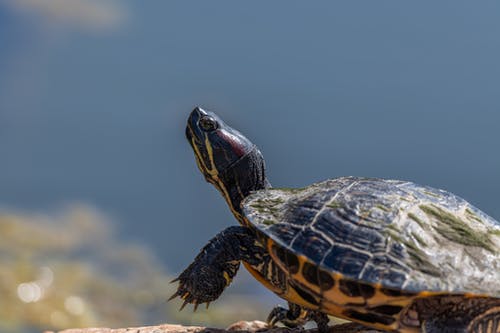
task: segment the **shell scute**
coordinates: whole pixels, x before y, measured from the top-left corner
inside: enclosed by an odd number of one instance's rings
[[[361,273],[365,266],[365,264],[370,258],[369,254],[358,252],[348,247],[340,245],[334,245],[332,248],[324,258],[324,262],[327,262],[329,266],[335,267],[339,267],[339,271],[346,275],[351,276],[357,276]]]
[[[280,236],[280,240],[287,243],[291,243],[296,236],[302,231],[302,229],[296,226],[292,225],[273,223],[273,224],[269,225],[267,231],[268,233],[273,234],[279,234]]]
[[[314,224],[314,228],[328,236],[329,239],[334,243],[340,244],[344,243],[349,244],[359,249],[365,249],[370,247],[375,248],[382,248],[385,241],[381,233],[373,232],[373,228],[366,226],[359,225],[359,218],[357,222],[353,222],[352,219],[346,219],[345,216],[350,214],[345,212],[339,213],[344,209],[340,208],[338,209],[330,209],[321,213]]]
[[[331,243],[323,236],[317,231],[308,228],[301,231],[294,238],[291,243],[295,247],[303,249],[301,253],[314,262],[318,262],[321,261],[324,255],[331,247]]]

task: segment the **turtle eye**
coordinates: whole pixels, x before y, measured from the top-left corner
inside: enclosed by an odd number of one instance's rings
[[[217,121],[211,117],[209,116],[205,116],[201,118],[200,117],[199,124],[200,128],[204,131],[209,132],[214,130],[217,129],[218,125]]]

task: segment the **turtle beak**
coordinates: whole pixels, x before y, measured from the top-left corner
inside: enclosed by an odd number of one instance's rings
[[[202,136],[200,131],[198,127],[198,123],[201,117],[207,115],[207,112],[202,109],[203,108],[197,107],[190,113],[190,114],[188,118],[186,129],[186,136],[189,142],[192,142],[193,136],[197,139],[198,139]]]
[[[201,117],[206,113],[202,108],[196,107],[190,114],[188,118],[186,129],[186,137],[191,144],[192,142],[193,136],[197,137],[197,132],[199,132],[198,127],[198,122]]]
[[[199,155],[201,149],[204,149],[202,143],[201,145],[203,135],[201,131],[198,126],[199,119],[208,113],[201,108],[197,106],[189,115],[185,132],[186,137],[188,141],[195,153],[195,159],[198,167],[201,172],[204,176],[206,180],[210,182],[210,178],[207,171],[201,156]]]

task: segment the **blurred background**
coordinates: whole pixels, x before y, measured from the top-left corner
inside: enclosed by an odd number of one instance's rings
[[[453,191],[495,218],[500,220],[500,37],[499,2],[452,1],[417,3],[390,1],[276,1],[270,2],[192,1],[0,0],[0,331],[10,333],[83,326],[119,326],[156,324],[161,322],[225,325],[239,319],[263,319],[274,304],[282,303],[241,270],[233,285],[208,311],[201,309],[193,316],[190,308],[178,313],[179,301],[165,302],[174,289],[168,282],[188,264],[207,240],[224,228],[236,223],[218,192],[203,181],[183,132],[188,113],[198,105],[218,113],[229,124],[243,132],[260,147],[266,159],[269,178],[275,187],[303,186],[324,179],[348,175],[403,179]]]

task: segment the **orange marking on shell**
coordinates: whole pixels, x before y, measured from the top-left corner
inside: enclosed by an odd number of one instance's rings
[[[321,291],[320,286],[309,282],[305,277],[303,273],[304,273],[304,264],[310,261],[304,256],[301,255],[297,256],[299,260],[299,269],[297,273],[291,275],[291,276],[294,280],[299,282],[304,285],[309,289],[319,296],[321,296]]]
[[[307,301],[301,296],[296,292],[292,286],[288,286],[286,292],[279,296],[291,302],[307,308],[310,309],[315,310],[319,310],[321,307],[315,304],[313,304]]]

